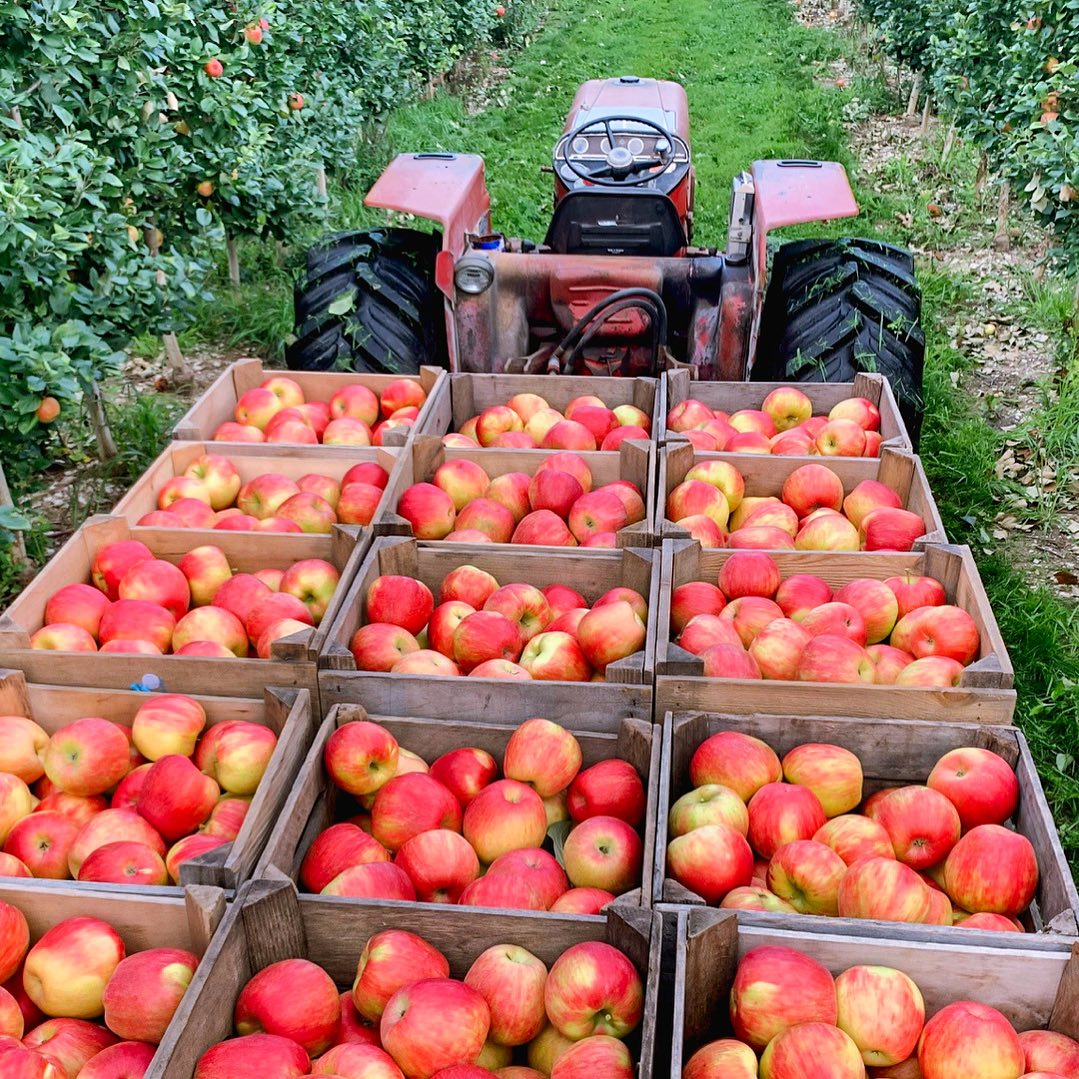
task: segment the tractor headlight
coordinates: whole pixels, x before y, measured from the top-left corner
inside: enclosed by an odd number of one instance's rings
[[[456,264],[454,278],[456,288],[461,292],[472,295],[478,295],[490,288],[494,279],[494,268],[489,259],[481,255],[475,254],[469,254],[462,257]]]

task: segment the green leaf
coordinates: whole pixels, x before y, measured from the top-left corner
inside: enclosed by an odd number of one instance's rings
[[[548,827],[547,835],[552,841],[554,857],[565,868],[563,852],[565,843],[574,826],[574,822],[570,820],[557,821]]]
[[[347,293],[342,295],[330,303],[328,307],[329,314],[340,316],[345,314],[353,310],[355,306],[355,297],[353,293]]]

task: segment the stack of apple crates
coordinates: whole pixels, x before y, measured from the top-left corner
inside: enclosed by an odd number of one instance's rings
[[[394,925],[411,928],[442,946],[455,965],[509,934],[552,956],[576,940],[606,938],[622,947],[646,974],[647,1014],[636,1048],[641,1078],[681,1074],[682,1054],[724,1030],[725,995],[736,958],[763,942],[805,950],[836,972],[856,963],[879,963],[907,970],[934,1006],[971,996],[999,1006],[1020,1026],[1069,1025],[1060,989],[1077,976],[1068,959],[1076,933],[1076,894],[1025,740],[1010,723],[1015,702],[1009,661],[968,549],[949,546],[887,382],[861,375],[855,385],[806,387],[818,414],[848,396],[868,396],[882,411],[883,456],[837,462],[847,490],[866,477],[890,480],[931,525],[911,554],[785,554],[778,557],[784,576],[811,571],[836,586],[856,576],[888,577],[908,571],[935,575],[980,624],[983,651],[957,688],[849,687],[704,678],[696,660],[669,642],[670,592],[686,580],[714,580],[727,554],[702,549],[663,517],[666,496],[699,458],[728,459],[743,471],[754,494],[777,494],[786,475],[806,458],[700,453],[664,425],[668,410],[691,396],[726,412],[758,407],[772,387],[764,384],[691,384],[683,371],[652,381],[420,373],[428,403],[392,447],[359,451],[322,446],[207,444],[243,392],[269,376],[257,361],[240,361],[225,372],[179,423],[174,441],[109,517],[90,520],[0,619],[0,712],[32,715],[52,730],[85,713],[129,722],[147,687],[197,695],[215,724],[239,715],[269,723],[281,738],[275,758],[237,843],[185,866],[181,888],[95,887],[39,881],[0,884],[0,897],[25,909],[36,936],[67,915],[93,913],[111,922],[136,947],[171,945],[209,953],[178,1019],[200,1021],[170,1032],[147,1075],[162,1079],[188,1076],[200,1051],[227,1034],[231,1004],[245,976],[283,956],[309,954],[344,982],[352,976],[333,945]],[[1015,767],[1022,792],[1016,826],[1034,842],[1042,878],[1028,935],[743,911],[717,911],[665,875],[667,812],[688,786],[688,759],[703,738],[725,729],[764,738],[781,755],[797,744],[826,741],[852,749],[862,760],[868,788],[923,782],[935,759],[951,748],[972,744],[993,748]],[[600,917],[495,912],[479,909],[297,896],[297,861],[332,811],[320,751],[335,726],[361,716],[373,716],[429,760],[455,746],[481,745],[498,756],[515,724],[537,715],[574,730],[588,763],[613,756],[637,768],[648,789],[642,883]],[[397,494],[431,464],[432,443],[478,411],[520,392],[539,392],[558,408],[582,393],[643,406],[653,419],[651,446],[636,448],[648,514],[618,551],[416,543],[387,498],[371,528],[335,528],[332,536],[245,535],[136,526],[163,481],[209,449],[231,456],[245,478],[267,471],[340,475],[359,459],[380,460],[391,474],[388,490]],[[463,563],[489,566],[496,577],[575,586],[591,598],[620,583],[636,588],[650,601],[647,645],[600,683],[506,681],[370,674],[356,670],[346,644],[361,619],[365,586],[381,572],[415,574],[433,582]],[[338,565],[342,581],[320,629],[280,643],[268,661],[39,652],[26,646],[53,590],[85,577],[96,549],[130,536],[173,562],[199,544],[220,544],[236,568],[251,570],[322,556]],[[340,383],[385,381],[368,375],[295,375],[310,399],[328,399]],[[476,451],[482,464],[496,460],[493,451]]]

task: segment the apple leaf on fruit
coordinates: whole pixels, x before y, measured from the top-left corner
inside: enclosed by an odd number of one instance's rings
[[[573,822],[569,820],[555,822],[548,827],[547,834],[552,842],[554,855],[559,864],[565,869],[563,854],[564,844],[573,827]]]

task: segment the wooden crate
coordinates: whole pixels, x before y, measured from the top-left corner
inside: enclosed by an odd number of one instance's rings
[[[237,838],[229,844],[185,862],[181,868],[181,885],[206,885],[232,890],[250,878],[319,725],[308,690],[267,688],[261,699],[192,695],[206,711],[208,728],[227,721],[240,720],[272,728],[279,740]],[[75,720],[87,716],[102,717],[129,728],[137,711],[154,695],[127,690],[107,690],[28,683],[20,671],[0,670],[0,715],[22,715],[33,719],[50,735]],[[150,894],[168,893],[181,894],[181,888],[151,886],[142,890],[121,886],[120,893],[143,890]],[[100,886],[60,882],[81,888]]]
[[[1000,724],[1010,722],[1015,709],[1014,672],[970,550],[964,546],[942,545],[911,553],[772,552],[784,578],[795,573],[817,574],[835,588],[856,577],[886,578],[908,571],[937,578],[944,586],[950,603],[963,607],[975,620],[981,639],[979,657],[964,670],[962,686],[952,688],[703,678],[701,660],[669,640],[670,602],[673,589],[693,579],[716,582],[720,568],[733,552],[726,550],[702,550],[695,541],[667,541],[663,547],[663,574],[656,630],[657,712],[712,711],[735,714],[839,715],[872,718],[894,716],[912,720],[943,720]]]
[[[387,445],[403,446],[410,436],[413,429],[424,423],[439,389],[448,376],[446,372],[436,367],[423,367],[417,375],[396,376],[337,371],[327,372],[285,371],[266,368],[258,358],[244,358],[236,361],[227,367],[178,422],[173,431],[173,438],[180,441],[209,441],[222,423],[233,420],[236,403],[242,394],[276,375],[284,375],[300,385],[308,401],[319,400],[329,401],[333,394],[346,385],[363,384],[379,395],[391,382],[403,377],[420,383],[428,395],[413,428],[387,431]],[[236,446],[251,445],[247,443],[219,442],[223,452],[230,452]]]
[[[197,543],[183,530],[139,529],[137,538],[128,522],[118,517],[93,517],[82,526],[0,616],[0,666],[22,669],[30,682],[126,689],[149,672],[159,677],[165,691],[200,693],[211,687],[222,695],[260,699],[266,685],[309,689],[317,701],[317,657],[334,618],[340,609],[372,538],[366,530],[336,528],[328,535],[216,532],[212,541],[224,551],[236,572],[250,572],[265,567],[285,569],[303,558],[322,558],[337,566],[342,578],[320,627],[274,642],[272,659],[229,659],[186,656],[46,651],[29,647],[30,636],[43,625],[45,605],[52,594],[66,584],[90,581],[91,564],[98,550],[109,543],[135,538],[146,544],[155,556],[175,563]]]
[[[610,409],[625,404],[635,405],[650,417],[652,441],[663,441],[666,411],[661,410],[662,398],[659,379],[582,376],[454,373],[440,383],[436,392],[436,401],[416,429],[418,435],[440,436],[459,430],[466,421],[489,407],[504,405],[516,394],[533,393],[543,397],[551,407],[561,411],[575,398],[586,395],[598,396]]]
[[[295,481],[310,473],[322,474],[338,481],[356,464],[372,461],[380,465],[392,476],[405,451],[378,447],[347,447],[291,446],[279,453],[274,452],[274,445],[228,444],[223,452],[220,443],[190,442],[172,442],[112,509],[112,515],[124,517],[133,528],[137,539],[145,529],[137,526],[137,521],[144,515],[158,509],[158,494],[167,481],[182,474],[189,465],[204,454],[218,454],[228,458],[236,468],[243,484],[265,473],[278,473]],[[216,542],[222,531],[213,529],[185,529],[192,540],[192,546]],[[390,506],[389,496],[384,494],[375,515]],[[350,529],[361,526],[343,525]]]
[[[358,705],[341,705],[333,708],[317,733],[257,866],[256,877],[274,877],[282,874],[298,884],[300,865],[316,835],[337,821],[337,789],[327,774],[323,759],[324,747],[335,730],[351,721],[370,720],[387,728],[403,747],[418,753],[429,763],[455,748],[474,747],[488,751],[501,764],[507,744],[517,725],[496,725],[457,720],[372,715]],[[647,907],[652,907],[652,884],[660,768],[660,735],[649,721],[620,717],[616,733],[596,733],[566,725],[577,738],[583,753],[582,769],[611,758],[626,760],[637,770],[645,787],[647,800],[642,836],[643,866],[641,887],[620,897],[620,902]],[[390,907],[417,907],[416,903],[374,901]],[[351,903],[361,902],[371,906],[372,901],[349,899]]]
[[[910,453],[890,448],[883,448],[879,459],[831,457],[808,457],[700,452],[683,440],[669,439],[658,455],[658,483],[655,510],[655,532],[658,540],[689,538],[688,532],[666,518],[666,500],[671,491],[684,480],[687,472],[696,464],[711,460],[724,460],[737,468],[744,478],[746,495],[757,497],[780,496],[784,481],[794,470],[810,463],[821,464],[839,476],[846,494],[865,479],[877,480],[897,492],[905,508],[922,516],[927,532],[913,544],[916,550],[947,541],[946,533],[919,457]]]
[[[693,753],[705,739],[720,731],[736,731],[762,739],[781,756],[803,743],[827,743],[846,747],[862,760],[865,796],[888,786],[923,784],[939,758],[955,748],[974,746],[989,749],[1001,755],[1016,772],[1021,800],[1012,824],[1032,842],[1038,858],[1039,884],[1025,934],[803,915],[738,911],[742,924],[791,930],[1016,949],[1060,949],[1062,937],[1076,938],[1079,899],[1029,748],[1022,733],[1016,727],[950,723],[922,723],[899,720],[769,715],[736,716],[696,712],[665,715],[663,730],[663,749],[652,895],[656,902],[705,904],[700,896],[665,875],[669,808],[676,799],[694,788],[688,772]]]
[[[560,714],[597,710],[644,717],[653,679],[656,613],[659,603],[658,555],[650,549],[597,550],[586,559],[574,552],[553,555],[545,548],[494,548],[489,554],[482,545],[422,544],[404,537],[376,538],[327,634],[319,662],[324,671],[338,672],[338,679],[323,684],[331,691],[323,704],[324,711],[336,703],[361,703],[374,714],[430,715],[427,704],[445,692],[451,694],[457,715],[480,716],[497,700],[495,715],[498,720],[518,719],[503,712],[504,702],[529,699],[541,707],[544,700]],[[607,688],[603,684],[568,682],[514,682],[511,687],[504,679],[388,674],[359,671],[348,646],[352,636],[365,621],[364,600],[369,585],[381,574],[404,575],[421,580],[437,595],[441,581],[451,569],[468,564],[490,572],[500,583],[526,582],[541,588],[559,582],[581,591],[590,601],[615,586],[629,586],[647,598],[649,608],[648,633],[643,649],[606,667],[608,684],[627,684],[639,687],[637,693],[592,696],[592,690]],[[542,688],[547,692],[518,697],[520,691]],[[649,694],[647,704],[639,692]]]
[[[759,410],[764,400],[773,390],[792,385],[807,395],[813,404],[814,415],[827,414],[839,402],[851,397],[863,397],[874,403],[880,411],[880,431],[884,446],[907,450],[912,449],[912,442],[889,383],[883,376],[873,373],[858,373],[850,383],[715,382],[690,380],[690,371],[682,369],[667,372],[664,377],[665,399],[664,425],[669,410],[689,398],[695,398],[711,408],[731,413],[744,409]],[[678,439],[678,433],[665,431],[665,436]]]
[[[27,919],[32,944],[59,923],[74,917],[97,918],[111,925],[122,937],[127,955],[153,948],[173,948],[193,952],[203,962],[211,949],[211,941],[226,912],[226,895],[217,888],[193,887],[178,895],[140,893],[131,889],[118,889],[113,893],[93,892],[66,882],[47,882],[57,886],[47,889],[37,887],[39,882],[6,879],[0,881],[0,901],[18,908]],[[147,1075],[164,1066],[166,1054],[158,1049]],[[165,1041],[180,1036],[175,1019],[166,1032]]]
[[[509,943],[524,946],[549,966],[569,947],[585,941],[604,940],[626,953],[645,981],[645,1011],[641,1026],[627,1042],[637,1058],[649,1066],[640,1073],[649,1075],[654,1049],[654,1024],[659,977],[661,936],[658,917],[639,907],[613,906],[607,918],[554,915],[541,918],[529,913],[488,911],[473,915],[454,907],[362,905],[313,896],[298,896],[289,881],[255,881],[245,887],[240,899],[232,905],[176,1014],[146,1079],[189,1079],[198,1060],[207,1049],[233,1034],[233,1007],[241,989],[254,974],[272,963],[291,958],[306,958],[322,966],[341,988],[352,986],[360,953],[371,934],[393,928],[414,932],[442,951],[449,961],[451,977],[462,978],[476,958],[489,947]]]
[[[927,1019],[953,1000],[973,1000],[999,1009],[1019,1031],[1046,1027],[1079,1038],[1079,959],[1068,945],[1056,952],[1012,950],[892,940],[884,938],[789,932],[739,923],[733,912],[702,909],[664,910],[664,932],[674,936],[673,1010],[670,1066],[663,1065],[663,1072],[672,1079],[681,1079],[683,1064],[696,1049],[715,1038],[731,1036],[728,1020],[728,999],[737,964],[747,951],[762,946],[786,946],[814,958],[835,975],[855,965],[882,965],[903,971],[917,983],[924,997]]]
[[[417,482],[431,482],[435,471],[443,462],[461,459],[471,460],[482,466],[490,478],[512,472],[524,472],[532,476],[555,451],[547,450],[467,449],[443,446],[438,438],[418,435],[390,480],[383,501],[385,508],[375,517],[374,526],[377,535],[413,535],[410,524],[396,512],[398,501],[407,488]],[[654,538],[655,488],[655,465],[654,446],[643,441],[626,441],[617,452],[583,452],[578,454],[587,464],[593,475],[593,488],[622,478],[638,486],[645,503],[646,518],[617,532],[618,547],[652,547]],[[563,547],[528,545],[530,550],[541,550],[556,554],[568,550]],[[484,545],[504,551],[521,550],[521,544]],[[581,548],[589,557],[594,548]]]

